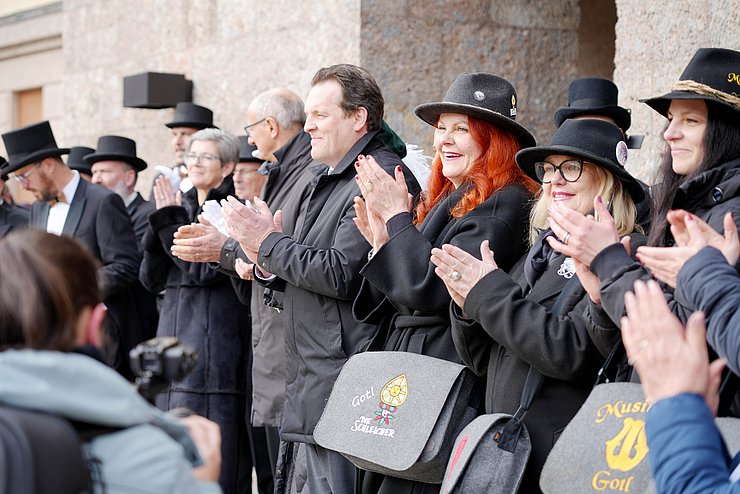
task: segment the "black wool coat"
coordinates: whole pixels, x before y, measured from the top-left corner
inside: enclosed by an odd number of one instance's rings
[[[365,264],[370,247],[354,224],[354,197],[360,195],[354,163],[359,154],[371,155],[390,175],[398,164],[403,166],[410,194],[419,193],[419,185],[398,156],[391,152],[374,131],[361,137],[329,175],[317,169],[310,186],[310,195],[303,205],[292,237],[278,232],[270,234],[260,245],[258,262],[263,269],[278,276],[268,287],[284,290],[284,317],[286,356],[286,397],[281,434],[283,440],[314,443],[313,431],[339,372],[349,356],[366,349],[378,331],[376,326],[353,320],[351,306],[361,283],[360,268]]]
[[[531,436],[532,450],[520,491],[530,493],[540,492],[538,482],[540,473],[547,455],[562,431],[588,396],[604,359],[591,339],[591,334],[613,326],[608,316],[596,322],[589,314],[589,297],[579,283],[576,290],[570,290],[560,315],[554,315],[550,310],[568,281],[576,274],[567,267],[565,255],[556,255],[529,292],[525,289],[524,258],[509,275],[499,269],[488,274],[473,287],[466,298],[464,311],[468,318],[462,317],[459,307],[451,304],[452,332],[455,345],[464,362],[476,373],[487,377],[486,394],[486,413],[515,413],[518,408],[527,374],[531,365],[546,377],[524,421]]]
[[[18,228],[24,228],[28,226],[30,213],[29,210],[19,206],[5,202],[1,202],[0,205],[0,239],[12,230]]]

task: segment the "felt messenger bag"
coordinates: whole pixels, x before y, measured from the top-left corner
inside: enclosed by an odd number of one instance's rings
[[[320,419],[314,431],[314,438],[318,445],[341,453],[359,468],[395,477],[429,483],[441,483],[456,435],[477,416],[479,394],[475,376],[462,365],[431,357],[407,352],[365,352],[351,357],[342,368]]]

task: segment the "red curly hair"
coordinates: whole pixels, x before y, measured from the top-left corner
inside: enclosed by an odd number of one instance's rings
[[[471,136],[482,148],[482,154],[476,159],[464,180],[470,187],[451,211],[452,217],[459,218],[471,211],[486,200],[494,193],[510,185],[521,184],[534,196],[540,189],[540,185],[523,173],[516,164],[515,155],[522,148],[515,135],[494,125],[473,117],[468,117],[468,125]],[[423,198],[416,207],[415,224],[420,224],[435,205],[455,190],[454,184],[443,175],[441,159],[438,153],[434,158],[428,184],[428,189]]]

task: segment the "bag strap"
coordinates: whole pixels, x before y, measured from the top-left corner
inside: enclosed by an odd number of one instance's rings
[[[544,376],[538,371],[530,365],[523,389],[519,407],[512,419],[507,422],[499,435],[495,438],[499,448],[513,452],[522,429],[522,423],[533,402],[540,390],[544,381]],[[577,277],[573,276],[565,285],[558,296],[550,311],[553,315],[560,315],[567,299],[581,286]]]

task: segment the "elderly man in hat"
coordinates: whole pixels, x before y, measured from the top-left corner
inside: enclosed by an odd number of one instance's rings
[[[192,188],[192,184],[187,177],[187,168],[184,161],[184,156],[189,147],[190,137],[199,130],[207,128],[218,128],[213,123],[213,112],[208,108],[188,102],[181,102],[176,105],[174,119],[170,122],[165,124],[171,131],[171,143],[174,155],[174,163],[171,168],[164,166],[157,166],[156,169],[159,173],[154,177],[153,183],[156,183],[157,176],[166,175],[175,190],[179,189],[183,193]]]
[[[31,210],[30,225],[54,234],[72,236],[84,244],[101,262],[100,273],[108,314],[106,329],[113,343],[117,344],[114,364],[116,369],[128,378],[131,374],[128,365],[128,351],[132,342],[137,342],[139,329],[137,318],[131,316],[131,308],[134,304],[131,293],[131,285],[137,279],[140,257],[130,218],[120,197],[104,188],[81,180],[78,172],[67,167],[60,157],[69,153],[69,149],[58,147],[49,122],[45,121],[2,134],[2,138],[9,155],[9,165],[4,169],[4,173],[12,173],[15,179],[26,189],[33,192],[37,199]]]
[[[4,170],[8,165],[6,159],[0,156],[0,239],[15,228],[23,228],[28,225],[29,217],[29,211],[13,203],[9,190],[5,186],[5,182],[8,178]]]
[[[284,441],[306,443],[309,489],[312,494],[352,492],[355,485],[356,469],[345,457],[314,444],[313,431],[336,378],[348,356],[366,349],[379,330],[376,326],[354,321],[351,305],[361,283],[360,269],[366,262],[370,246],[354,225],[354,197],[360,195],[356,179],[355,165],[358,155],[372,155],[391,176],[397,167],[403,169],[411,194],[417,194],[419,187],[412,174],[378,136],[382,123],[384,101],[380,89],[371,74],[361,67],[345,64],[322,68],[315,74],[307,101],[304,129],[311,137],[311,156],[325,166],[314,167],[313,186],[291,237],[282,232],[271,211],[263,201],[256,201],[260,214],[237,201],[231,200],[223,207],[228,229],[252,261],[259,265],[261,283],[284,291],[284,318],[286,341],[286,399],[280,435]]]
[[[99,138],[96,152],[85,156],[84,160],[92,171],[92,183],[100,185],[118,194],[124,202],[133,224],[138,243],[141,244],[143,236],[149,225],[148,221],[149,215],[157,209],[152,203],[145,201],[141,195],[134,190],[138,178],[138,174],[147,168],[147,163],[136,155],[136,143],[132,140],[122,136],[108,135]]]
[[[91,148],[83,146],[72,146],[67,159],[67,165],[70,169],[78,171],[80,173],[80,177],[89,182],[92,181],[92,171],[90,165],[84,161],[84,157],[95,152],[95,150]]]

